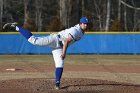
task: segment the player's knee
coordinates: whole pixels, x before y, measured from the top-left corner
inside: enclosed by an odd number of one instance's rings
[[[55,62],[55,67],[58,68],[63,68],[64,66],[64,62],[57,62],[56,64]]]
[[[34,45],[39,45],[37,42],[37,40],[38,38],[34,36],[32,36],[28,39],[28,43],[29,42]]]

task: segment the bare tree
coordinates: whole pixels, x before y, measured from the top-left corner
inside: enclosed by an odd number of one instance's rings
[[[122,20],[121,19],[121,0],[118,0],[118,21]]]
[[[23,24],[25,28],[32,28],[32,32],[34,30],[40,31],[48,29],[48,28],[50,24],[56,24],[51,21],[52,20],[56,20],[54,19],[57,15],[57,20],[58,18],[61,24],[59,28],[60,29],[62,29],[61,26],[65,28],[66,28],[76,24],[75,23],[79,22],[79,18],[82,16],[86,16],[90,18],[91,24],[91,30],[102,31],[107,31],[113,28],[122,27],[121,30],[138,31],[140,30],[140,10],[139,3],[140,5],[140,0],[52,0],[48,2],[48,0],[0,0],[0,31],[2,27],[2,21],[5,22],[11,22],[18,21],[18,22]]]
[[[109,27],[110,23],[109,25],[110,21],[110,13],[111,11],[110,7],[111,9],[110,4],[110,0],[107,0],[107,11],[106,18],[106,22],[105,31],[108,31],[109,29]]]
[[[35,0],[36,6],[36,21],[35,22],[37,27],[37,31],[39,31],[39,33],[42,29],[42,12],[43,0]]]
[[[99,1],[95,0],[94,1],[95,10],[96,12],[95,13],[97,16],[99,24],[99,30],[102,31],[103,30],[102,17],[102,7],[99,6],[103,3],[102,0],[97,0]]]
[[[138,14],[140,13],[138,11],[140,11],[140,7],[137,8],[137,7],[136,8],[133,0],[131,0],[132,5],[129,4],[128,3],[126,3],[126,0],[121,0],[121,4],[123,4],[124,5],[124,26],[125,26],[125,29],[127,32],[128,30],[135,30],[136,29],[139,28],[140,22],[139,22],[139,15]],[[128,29],[128,25],[127,24],[129,23],[130,24],[130,22],[129,22],[131,17],[129,17],[129,15],[127,15],[127,10],[130,10],[131,9],[131,15],[133,15],[133,17],[131,22],[131,29]],[[132,11],[134,11],[134,13],[132,14]],[[132,24],[133,21],[135,22]],[[128,19],[129,18],[129,20]],[[133,5],[133,6],[132,6]]]
[[[124,8],[124,27],[126,31],[128,30],[127,25],[127,10],[125,5]]]
[[[25,26],[28,20],[29,16],[28,5],[29,7],[29,0],[24,0],[24,26]]]
[[[82,16],[84,16],[85,6],[85,2],[84,1],[86,0],[81,0],[82,2]]]
[[[72,0],[60,0],[59,5],[60,3],[60,19],[62,26],[62,27],[67,28],[65,27],[69,27],[70,18],[72,7],[72,3],[71,5]]]
[[[0,32],[2,29],[2,23],[3,11],[3,7],[4,3],[3,5],[3,0],[0,0]]]
[[[134,9],[134,18],[133,16],[134,24],[133,31],[138,30],[140,30],[140,20],[139,19],[140,17],[138,17],[138,12],[139,14],[138,9]],[[131,0],[133,6],[136,7],[135,2],[134,4],[134,0]]]

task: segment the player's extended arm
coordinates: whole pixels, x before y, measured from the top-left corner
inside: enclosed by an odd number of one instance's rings
[[[72,40],[71,36],[70,38],[69,36],[64,43],[63,48],[62,55],[61,56],[64,61],[65,56],[66,58],[66,53],[68,45],[69,45]]]

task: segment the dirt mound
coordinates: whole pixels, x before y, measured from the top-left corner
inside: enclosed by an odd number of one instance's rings
[[[101,80],[89,79],[70,79],[63,78],[61,84],[61,89],[59,90],[55,90],[54,87],[54,80],[52,79],[46,79],[42,78],[44,79],[28,79],[12,80],[0,81],[0,93],[140,93],[140,85],[129,84],[127,83],[122,83],[110,81]]]

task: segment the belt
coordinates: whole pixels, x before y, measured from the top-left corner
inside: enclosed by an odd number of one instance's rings
[[[60,40],[61,35],[60,37],[60,34],[57,35]]]
[[[61,37],[59,33],[58,35],[57,35],[59,39],[59,43],[62,48],[63,46],[63,44],[61,40],[60,41]]]

